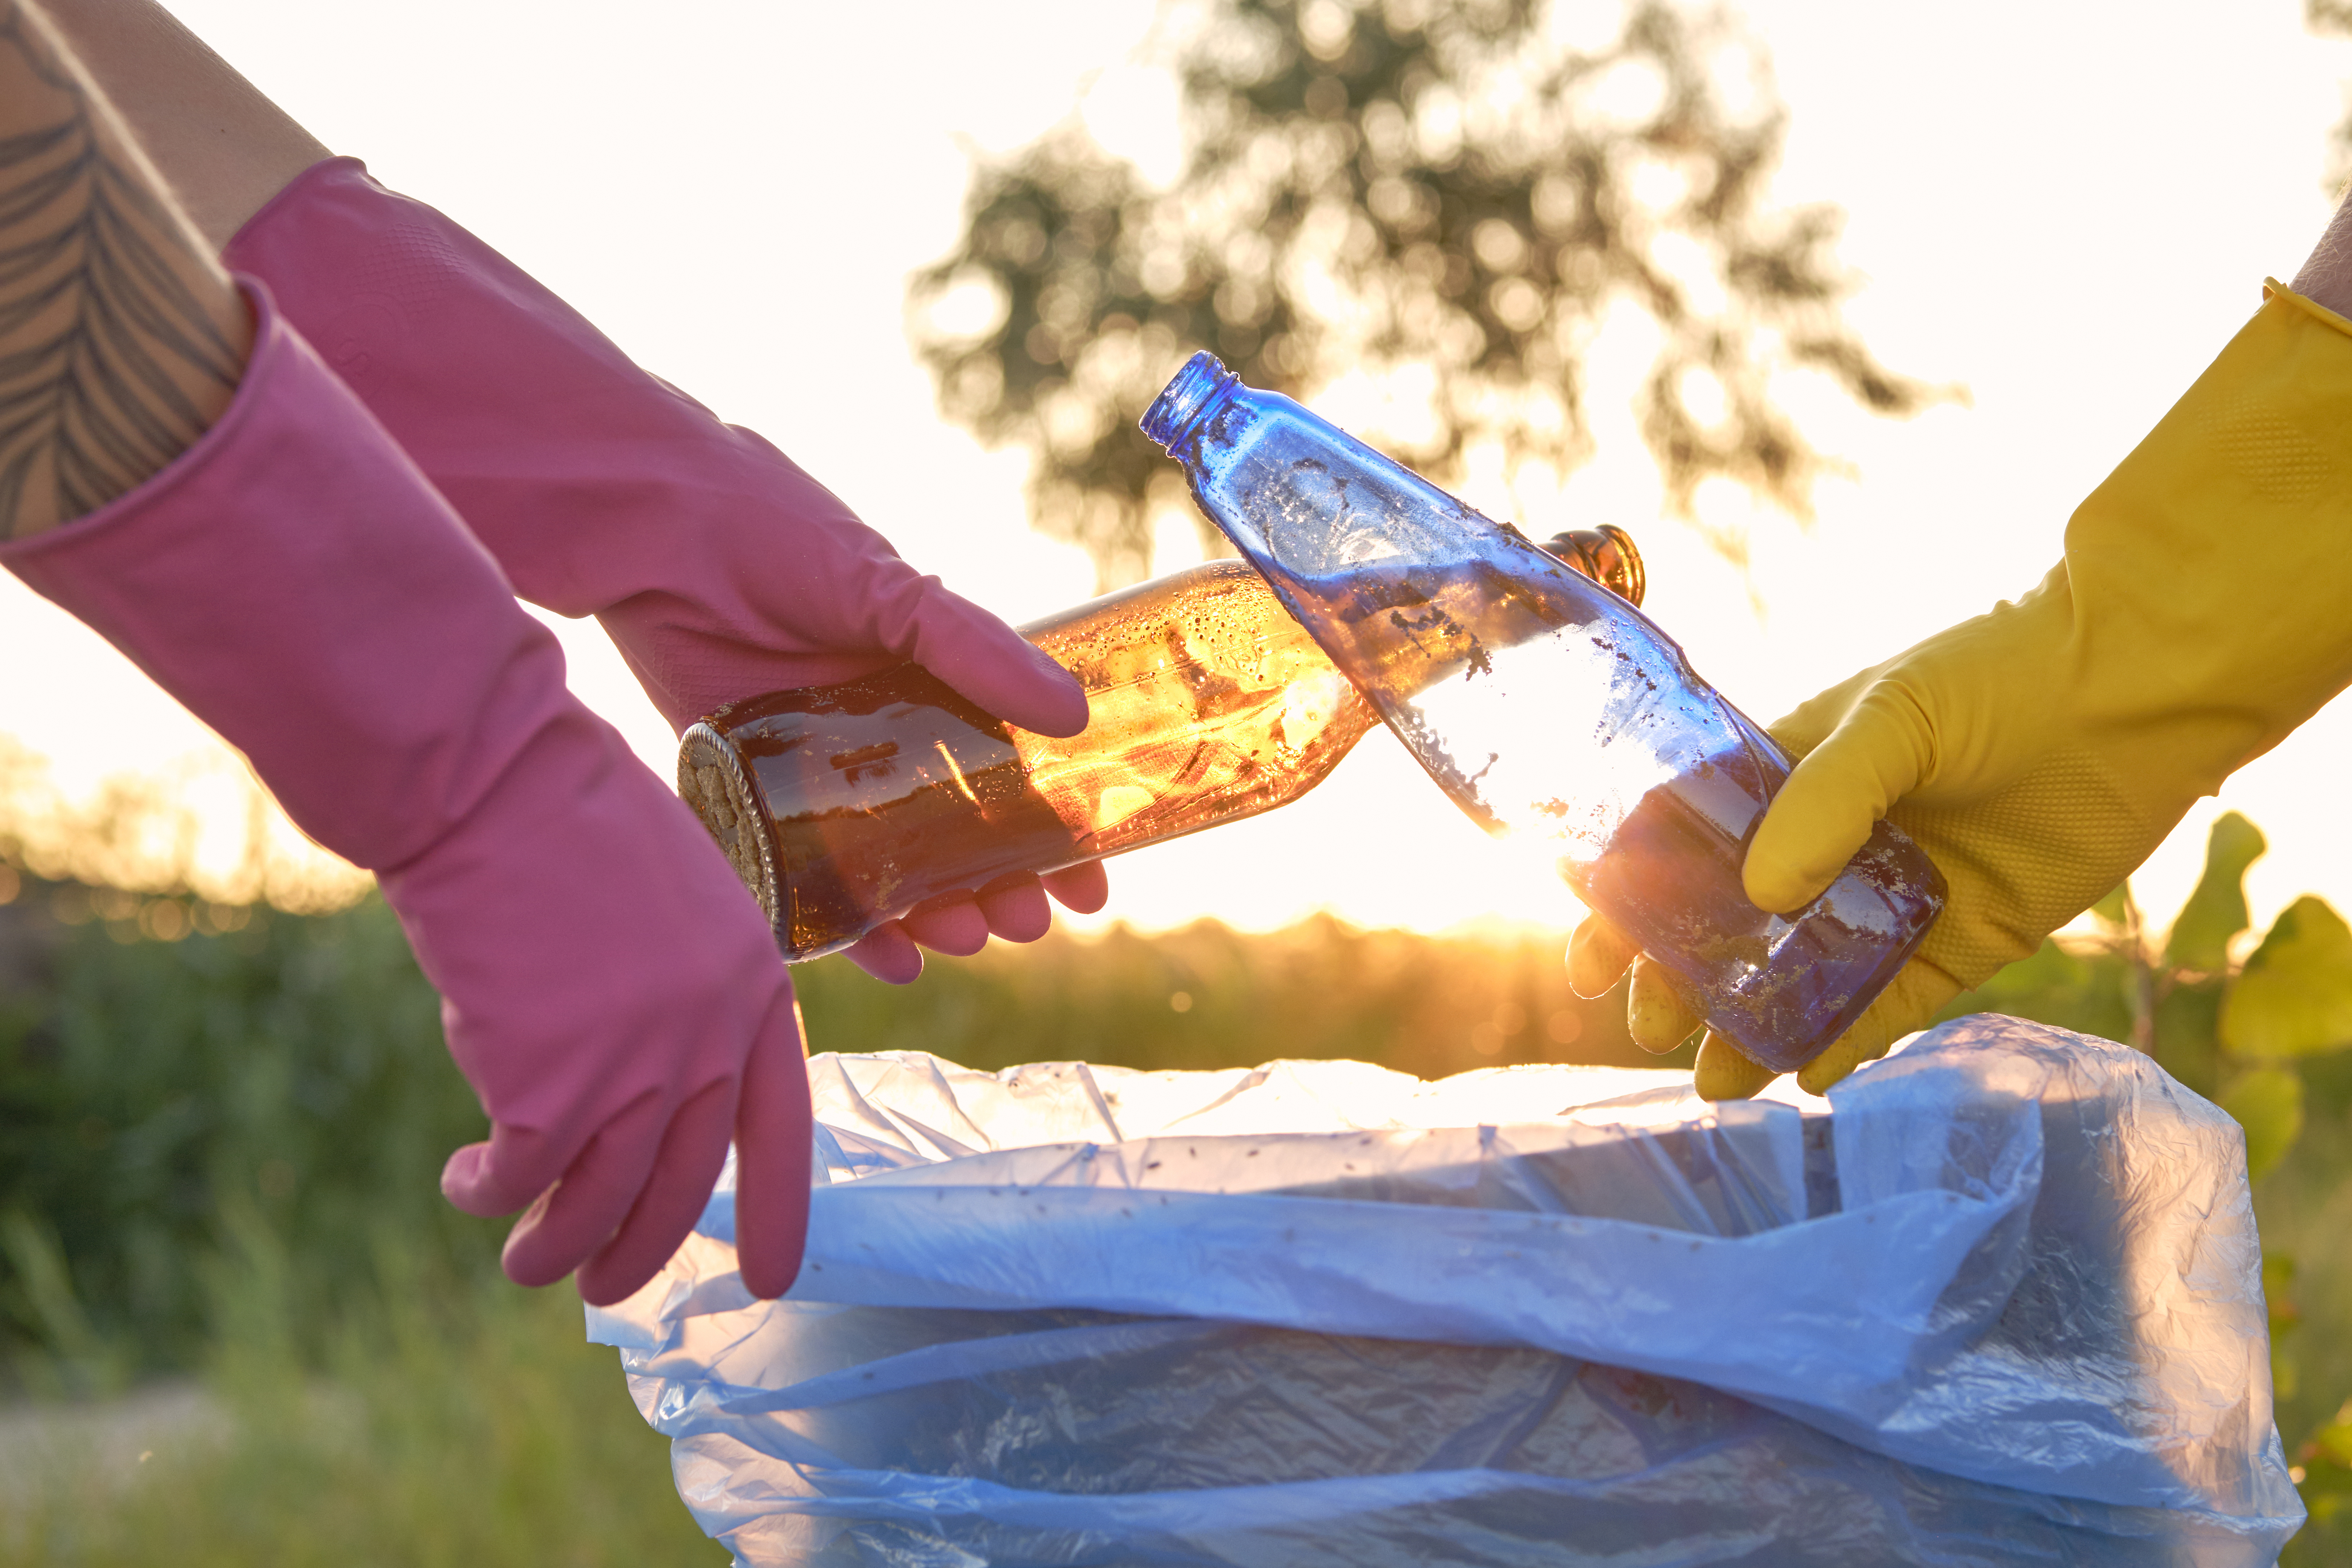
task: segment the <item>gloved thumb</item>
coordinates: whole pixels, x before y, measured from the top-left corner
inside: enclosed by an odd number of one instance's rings
[[[1769,808],[1749,847],[1742,871],[1748,899],[1762,910],[1786,913],[1808,904],[1831,884],[1869,837],[1878,821],[1919,783],[1933,761],[1934,729],[1915,698],[1896,680],[1873,683],[1834,729],[1799,763]]]
[[[1935,1022],[1935,1016],[1964,990],[1960,984],[1934,963],[1915,956],[1852,1027],[1797,1073],[1800,1085],[1807,1093],[1823,1094],[1864,1063],[1882,1058],[1895,1041]]]
[[[1883,664],[1867,668],[1821,692],[1766,727],[1770,736],[1794,757],[1801,758],[1812,752],[1850,715],[1864,694],[1875,683],[1886,666]]]
[[[920,576],[892,554],[861,563],[867,582],[855,598],[862,603],[866,634],[877,646],[917,662],[983,710],[1019,728],[1051,736],[1065,737],[1080,733],[1089,721],[1087,692],[1077,679],[995,615],[944,587],[935,576]]]
[[[920,664],[981,709],[1018,727],[1055,738],[1076,735],[1086,728],[1089,718],[1087,692],[1077,679],[993,615],[942,587],[929,593],[918,616],[912,655]]]

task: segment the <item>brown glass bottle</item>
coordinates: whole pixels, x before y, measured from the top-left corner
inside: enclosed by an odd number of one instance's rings
[[[1055,740],[1008,726],[979,710],[921,667],[908,663],[846,683],[768,694],[727,706],[688,731],[680,749],[678,786],[763,907],[783,953],[793,962],[835,952],[930,898],[1122,852],[1270,810],[1299,797],[1321,781],[1379,718],[1250,566],[1218,560],[1110,595],[1024,627],[1023,634],[1077,676],[1088,690],[1091,721],[1080,736]],[[1580,572],[1639,604],[1644,585],[1641,558],[1622,529],[1558,534],[1545,547]]]

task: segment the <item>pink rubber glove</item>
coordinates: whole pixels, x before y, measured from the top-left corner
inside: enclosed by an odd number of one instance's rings
[[[228,266],[265,279],[287,314],[404,447],[499,562],[520,596],[565,616],[596,615],[658,708],[678,731],[724,703],[772,690],[844,679],[905,659],[917,660],[988,712],[1043,735],[1075,735],[1087,721],[1080,684],[996,617],[914,571],[882,537],[777,449],[642,370],[570,307],[444,214],[378,185],[357,159],[334,158],[301,174],[242,228],[224,252]],[[1098,864],[1037,879],[1025,874],[932,902],[863,940],[849,955],[878,978],[910,981],[921,969],[915,941],[957,954],[978,951],[991,934],[1033,941],[1051,923],[1045,888],[1081,911],[1100,908],[1108,887]]]
[[[760,912],[701,826],[611,729],[569,694],[555,639],[520,608],[494,563],[362,405],[252,289],[259,330],[244,381],[226,416],[171,467],[96,513],[0,548],[0,563],[100,633],[241,751],[306,833],[377,876],[443,1005],[447,1043],[493,1121],[490,1142],[457,1151],[442,1179],[452,1203],[479,1215],[531,1206],[504,1247],[507,1273],[530,1286],[578,1269],[582,1296],[606,1304],[635,1291],[677,1249],[709,1198],[732,1136],[739,1152],[738,1237],[745,1283],[766,1297],[793,1279],[803,1242],[809,1175],[809,1101],[793,994]]]

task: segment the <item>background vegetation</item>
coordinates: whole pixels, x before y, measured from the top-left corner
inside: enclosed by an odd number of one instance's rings
[[[583,1564],[719,1561],[671,1492],[664,1443],[642,1426],[607,1351],[582,1344],[577,1305],[563,1289],[531,1295],[498,1282],[498,1226],[455,1214],[436,1194],[437,1161],[483,1122],[440,1044],[436,1004],[379,901],[312,917],[49,881],[10,868],[0,909],[0,1376],[23,1409],[104,1396],[156,1378],[200,1376],[225,1420],[174,1438],[149,1464],[98,1446],[40,1482],[0,1483],[0,1560],[44,1564],[550,1562]],[[1149,940],[1120,930],[933,963],[919,984],[894,990],[831,960],[798,972],[811,1037],[818,1048],[920,1048],[983,1068],[1058,1058],[1173,1068],[1243,1065],[1283,1056],[1357,1057],[1428,1076],[1520,1060],[1655,1063],[1625,1041],[1617,997],[1584,1004],[1567,993],[1555,935],[1446,939],[1356,931],[1328,920],[1255,938],[1211,923]],[[2342,1561],[2338,1503],[2352,1493],[2352,1269],[2329,1242],[2352,1221],[2352,935],[2318,900],[2299,902],[2255,942],[2238,889],[2261,836],[2235,816],[2216,826],[2209,877],[2156,949],[2126,889],[2102,905],[2103,934],[2013,966],[1953,1012],[1994,1008],[2134,1041],[2246,1122],[2270,1268],[2280,1421],[2316,1519],[2288,1561]]]

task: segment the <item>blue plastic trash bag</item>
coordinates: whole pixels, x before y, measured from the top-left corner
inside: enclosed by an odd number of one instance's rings
[[[807,1264],[784,1302],[751,1302],[733,1269],[731,1176],[667,1271],[619,1308],[589,1312],[591,1338],[618,1347],[640,1410],[670,1438],[681,1496],[740,1563],[912,1568],[1101,1564],[1286,1568],[1547,1564],[2267,1564],[2304,1518],[2273,1426],[2258,1245],[2236,1124],[2126,1047],[1984,1015],[1941,1026],[1814,1101],[1700,1102],[1682,1075],[1583,1068],[1504,1068],[1429,1083],[1358,1063],[1285,1061],[1250,1071],[1153,1073],[1055,1063],[984,1075],[916,1053],[814,1059],[818,1162]]]

